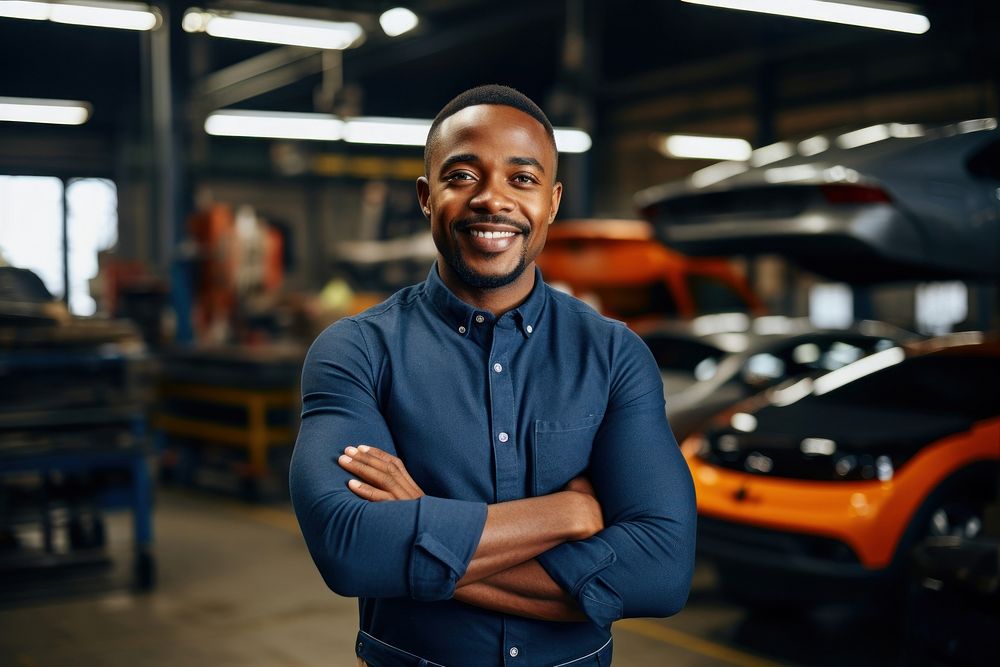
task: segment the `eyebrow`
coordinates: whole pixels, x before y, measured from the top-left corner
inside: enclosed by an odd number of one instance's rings
[[[480,158],[474,154],[458,154],[447,157],[443,162],[441,168],[442,171],[457,163],[479,162]],[[543,173],[545,172],[544,168],[537,159],[529,157],[516,157],[508,158],[507,163],[512,165],[527,166],[533,166],[539,169]]]
[[[544,173],[544,168],[537,159],[529,157],[513,157],[508,159],[509,164],[525,166],[534,166]]]
[[[442,171],[457,163],[474,162],[479,162],[479,157],[474,154],[457,154],[447,157],[443,162],[441,168]]]

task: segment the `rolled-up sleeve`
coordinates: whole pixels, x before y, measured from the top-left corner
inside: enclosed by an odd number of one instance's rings
[[[354,597],[411,597],[418,600],[439,600],[451,597],[479,542],[486,517],[486,504],[425,496],[417,500],[369,502],[358,497],[346,487],[351,476],[336,463],[347,445],[369,444],[396,455],[396,449],[386,421],[379,409],[376,381],[379,370],[378,357],[370,352],[358,323],[345,319],[329,327],[315,342],[307,355],[302,376],[302,420],[290,467],[290,489],[294,509],[311,555],[327,585],[338,594]]]
[[[594,442],[589,472],[604,513],[606,528],[588,540],[565,543],[539,556],[539,561],[555,582],[575,598],[586,615],[602,628],[623,617],[664,617],[677,613],[686,602],[693,572],[696,518],[694,492],[690,473],[667,423],[660,374],[646,346],[631,332],[623,329],[615,350],[613,379],[608,409]]]

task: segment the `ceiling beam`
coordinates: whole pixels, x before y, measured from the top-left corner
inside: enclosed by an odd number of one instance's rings
[[[205,112],[229,106],[236,103],[294,83],[305,77],[323,72],[322,50],[303,47],[283,46],[211,73],[198,81],[192,88],[192,100],[199,109]]]

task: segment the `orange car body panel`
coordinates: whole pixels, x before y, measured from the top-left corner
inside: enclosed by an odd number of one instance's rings
[[[978,422],[970,431],[946,437],[924,448],[895,472],[889,481],[815,481],[769,478],[717,467],[693,455],[697,445],[696,436],[684,442],[684,450],[695,484],[699,515],[799,534],[809,534],[837,539],[847,544],[855,551],[864,567],[871,570],[886,568],[892,561],[901,537],[921,504],[935,488],[958,470],[981,461],[1000,461],[1000,418]]]
[[[583,220],[579,221],[560,221],[549,228],[545,248],[536,261],[547,281],[567,284],[577,297],[599,288],[630,287],[662,283],[668,288],[681,318],[689,319],[701,314],[686,280],[689,275],[700,275],[713,278],[725,284],[745,302],[748,311],[755,314],[763,313],[762,304],[742,278],[725,259],[691,258],[671,250],[655,239],[650,224],[640,220]],[[605,314],[614,317],[619,316],[611,307]]]

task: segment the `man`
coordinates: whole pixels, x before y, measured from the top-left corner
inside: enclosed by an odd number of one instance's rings
[[[693,564],[695,512],[691,479],[666,421],[659,370],[641,340],[620,323],[603,318],[586,305],[545,285],[534,265],[559,206],[562,188],[555,178],[557,157],[552,126],[538,107],[512,88],[485,86],[462,93],[443,108],[432,125],[425,149],[426,175],[417,180],[418,201],[429,221],[439,256],[425,283],[404,289],[379,306],[330,326],[312,345],[303,373],[303,419],[291,466],[291,495],[307,544],[324,579],[335,593],[360,597],[359,665],[608,665],[611,658],[610,623],[625,616],[666,616],[677,612],[686,600]]]

